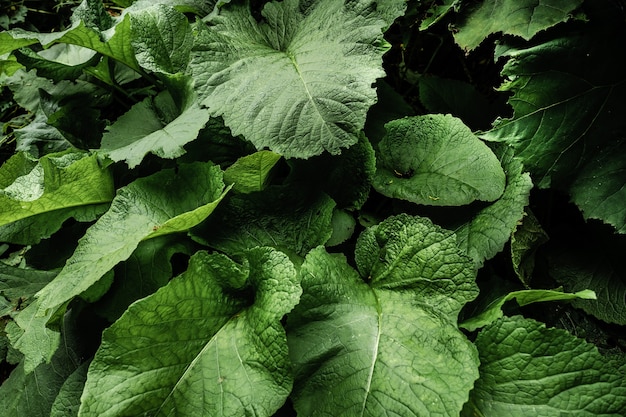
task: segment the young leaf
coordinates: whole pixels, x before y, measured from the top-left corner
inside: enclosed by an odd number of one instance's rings
[[[134,106],[109,127],[102,140],[101,147],[98,151],[116,162],[123,160],[132,168],[140,164],[146,154],[151,153],[163,158],[176,158],[185,153],[183,146],[197,138],[199,132],[209,120],[209,116],[206,111],[202,110],[197,103],[192,88],[192,81],[186,77],[179,76],[169,79],[178,91],[174,94],[166,90],[153,98],[149,97]],[[180,95],[180,104],[175,102],[178,98],[174,95]]]
[[[236,264],[224,255],[199,252],[192,258],[187,271],[151,296],[132,305],[122,318],[104,332],[103,342],[90,367],[79,416],[163,415],[270,416],[284,403],[291,389],[292,381],[285,334],[279,320],[297,304],[301,292],[293,265],[285,255],[270,248],[256,248],[246,253],[244,265]]]
[[[570,18],[572,12],[582,4],[584,0],[485,0],[461,11],[463,16],[460,23],[455,26],[454,37],[458,45],[467,51],[474,49],[491,34],[501,32],[505,34],[520,36],[526,40],[530,40],[535,34]]]
[[[493,129],[480,136],[488,140],[504,142],[512,146],[540,188],[568,186],[586,163],[594,159],[599,150],[618,141],[620,131],[626,130],[626,119],[614,116],[625,111],[623,98],[626,94],[626,61],[622,46],[626,38],[626,32],[623,27],[617,27],[610,22],[597,19],[578,30],[538,44],[519,47],[501,46],[496,50],[497,58],[507,58],[502,74],[508,79],[500,89],[514,93],[509,100],[514,110],[514,118],[501,120],[495,124]]]
[[[149,177],[139,179],[119,190],[108,211],[91,227],[79,242],[77,249],[56,278],[37,294],[37,300],[14,318],[17,324],[25,333],[14,331],[12,344],[26,355],[26,371],[30,372],[41,361],[48,360],[54,351],[58,338],[51,336],[46,324],[60,307],[92,286],[117,264],[129,257],[141,241],[165,234],[183,232],[196,225],[209,216],[224,196],[221,172],[219,167],[203,163],[181,165],[177,173],[170,170],[162,170]]]
[[[533,185],[528,173],[523,173],[523,167],[519,160],[514,159],[512,148],[505,147],[497,150],[506,173],[507,183],[504,193],[496,202],[481,210],[474,216],[472,220],[459,227],[456,231],[459,247],[472,257],[478,267],[482,266],[485,260],[490,259],[502,250],[524,214],[524,208],[528,205],[530,192]]]
[[[46,155],[38,160],[29,157],[26,153],[17,153],[0,167],[0,241],[28,244],[36,243],[42,238],[48,237],[61,227],[62,223],[71,217],[91,217],[92,210],[100,211],[102,205],[113,200],[113,181],[110,171],[100,168],[96,156],[73,151]],[[27,226],[39,227],[35,230],[19,229]],[[16,228],[14,222],[21,226]]]
[[[476,200],[493,201],[501,196],[505,185],[505,175],[498,160],[491,150],[472,133],[460,120],[449,115],[429,115],[405,118],[386,123],[387,134],[378,145],[377,162],[377,169],[373,184],[377,191],[387,196],[426,205],[451,206],[468,204]]]
[[[235,163],[226,169],[224,173],[224,181],[228,184],[233,184],[233,190],[243,193],[248,193],[258,191],[265,189],[270,178],[271,170],[281,158],[281,156],[270,151],[262,150],[250,155],[239,158]]]
[[[625,368],[619,369],[616,363],[601,355],[595,346],[560,329],[548,329],[541,323],[517,316],[499,320],[479,333],[476,342],[480,357],[480,376],[462,413],[464,417],[477,416],[494,417],[509,416],[513,417],[574,415],[579,416],[621,416],[626,414],[626,383],[624,377]]]
[[[469,331],[473,331],[481,327],[491,324],[503,316],[502,307],[508,301],[515,299],[520,307],[533,303],[540,302],[570,300],[578,299],[591,300],[595,300],[596,296],[594,292],[590,290],[585,290],[574,293],[566,293],[556,290],[522,290],[512,292],[495,300],[482,312],[477,315],[463,321],[458,326]]]
[[[190,66],[202,104],[208,107],[211,115],[221,115],[235,135],[242,135],[260,149],[265,147],[286,157],[307,158],[327,151],[335,155],[357,142],[357,133],[363,128],[367,110],[376,100],[375,90],[371,87],[375,80],[383,76],[381,57],[388,48],[382,36],[382,29],[391,23],[389,13],[372,13],[373,2],[369,0],[321,0],[315,1],[288,0],[265,4],[262,23],[257,22],[245,5],[230,4],[222,8],[219,15],[210,21],[211,28],[201,27],[194,49]],[[392,7],[384,10],[399,12],[402,7]],[[393,0],[402,5],[403,1]]]
[[[535,264],[535,255],[536,251],[540,246],[548,241],[549,237],[542,227],[537,219],[531,211],[526,211],[521,221],[511,235],[510,245],[512,265],[515,273],[522,283],[529,289],[530,283]]]
[[[475,297],[474,272],[471,261],[459,253],[452,234],[446,233],[426,220],[403,216],[382,222],[371,235],[381,238],[379,249],[370,238],[361,239],[357,245],[357,256],[371,258],[385,257],[385,261],[376,261],[372,274],[361,277],[340,255],[330,255],[322,247],[309,252],[301,270],[303,293],[300,303],[288,317],[288,335],[290,355],[295,367],[296,379],[292,399],[299,416],[326,415],[374,416],[389,415],[458,415],[477,376],[478,361],[473,346],[456,327],[456,317],[463,304]],[[403,225],[410,229],[396,237]],[[385,231],[390,232],[385,242]]]

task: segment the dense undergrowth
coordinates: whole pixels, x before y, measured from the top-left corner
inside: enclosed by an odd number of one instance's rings
[[[626,282],[622,258],[626,245],[626,138],[623,97],[626,90],[626,10],[619,0],[492,0],[470,1],[336,0],[230,1],[164,0],[57,2],[0,0],[0,121],[0,407],[9,416],[460,416],[626,416]]]

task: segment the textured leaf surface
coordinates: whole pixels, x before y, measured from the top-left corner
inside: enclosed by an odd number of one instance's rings
[[[149,152],[163,158],[176,158],[185,153],[183,146],[197,138],[199,132],[209,120],[209,116],[205,110],[201,109],[195,100],[195,96],[191,88],[192,82],[181,76],[174,84],[182,98],[182,108],[177,104],[173,93],[163,92],[154,98],[147,98],[134,106],[111,125],[105,133],[102,140],[100,152],[107,156],[114,161],[125,161],[132,168],[138,165]]]
[[[377,169],[373,184],[377,191],[387,196],[406,200],[420,204],[442,206],[450,206],[467,204],[476,200],[492,201],[501,196],[505,185],[505,175],[498,160],[491,150],[472,133],[460,120],[449,115],[428,115],[405,118],[390,122],[386,125],[387,135],[381,140],[377,157]]]
[[[171,170],[163,170],[151,176],[140,179],[119,190],[109,209],[86,233],[80,241],[76,250],[57,277],[37,294],[38,299],[16,317],[16,322],[26,333],[14,338],[13,345],[26,354],[27,372],[43,360],[47,360],[51,355],[57,342],[45,325],[58,308],[96,283],[119,262],[128,258],[142,240],[166,234],[185,231],[201,222],[211,213],[224,196],[220,167],[199,163],[180,166],[177,174]]]
[[[311,249],[326,242],[332,234],[331,220],[335,202],[324,193],[310,193],[306,188],[290,187],[270,187],[262,192],[243,195],[232,194],[208,221],[193,230],[192,235],[199,241],[219,250],[233,255],[258,246],[270,246],[289,254],[298,254],[302,257]]]
[[[131,29],[131,43],[134,49],[137,62],[144,68],[154,72],[175,73],[184,71],[189,61],[193,41],[192,37],[191,28],[185,15],[177,11],[171,6],[158,3],[156,5],[130,13]]]
[[[200,252],[191,259],[189,269],[153,295],[132,305],[119,321],[105,331],[102,344],[91,364],[79,416],[155,415],[270,416],[282,405],[290,391],[292,383],[289,367],[286,338],[280,320],[298,302],[300,291],[294,267],[285,255],[269,248],[257,248],[245,254],[246,262],[240,266],[223,255]]]
[[[56,272],[48,271],[40,271],[9,266],[0,262],[0,297],[7,302],[6,308],[0,308],[0,317],[6,316],[23,308],[31,302],[33,296],[56,276]]]
[[[617,133],[626,129],[626,119],[614,115],[624,113],[625,107],[623,98],[626,94],[626,52],[622,46],[626,37],[626,32],[621,28],[617,29],[607,21],[603,26],[588,24],[583,31],[567,34],[536,45],[521,47],[502,46],[496,51],[498,56],[508,59],[502,72],[508,79],[500,89],[513,93],[509,101],[514,110],[514,118],[499,121],[493,129],[482,136],[489,140],[505,142],[513,146],[537,185],[542,188],[567,186],[577,175],[585,164],[595,158],[598,151],[620,139]]]
[[[476,295],[472,262],[457,251],[453,235],[443,231],[424,219],[400,216],[385,221],[359,240],[356,253],[362,276],[351,267],[343,256],[329,254],[321,247],[309,253],[301,269],[303,293],[300,303],[289,316],[288,338],[291,358],[295,365],[296,382],[292,398],[299,416],[311,416],[458,415],[477,376],[477,359],[473,346],[456,327],[456,316],[462,305]],[[382,246],[376,245],[376,237]]]
[[[387,25],[388,13],[382,13],[378,16],[371,11],[372,2],[367,0],[338,1],[322,0],[315,2],[288,0],[278,3],[268,3],[263,10],[264,20],[260,23],[253,18],[246,6],[228,5],[221,9],[219,16],[211,20],[213,27],[201,29],[190,66],[202,104],[208,107],[211,114],[222,116],[235,135],[242,135],[260,149],[265,147],[287,157],[307,158],[327,151],[334,154],[357,142],[357,133],[363,128],[367,110],[376,100],[375,90],[371,87],[375,80],[384,75],[381,58],[387,47],[382,37],[382,29]]]
[[[511,259],[513,268],[515,273],[523,284],[529,288],[535,264],[535,254],[538,248],[549,240],[549,236],[543,229],[537,219],[531,211],[526,211],[520,225],[519,223],[511,236]]]
[[[518,316],[499,320],[478,334],[476,342],[480,357],[480,377],[477,381],[462,415],[467,417],[478,415],[489,417],[509,416],[516,417],[538,416],[553,417],[568,415],[585,416],[623,416],[626,412],[626,382],[624,378],[624,369],[618,369],[615,363],[600,354],[594,345],[585,342],[560,329],[548,329],[541,323]]]
[[[46,155],[38,160],[33,159],[25,153],[18,153],[5,162],[0,169],[0,241],[27,244],[37,243],[40,239],[48,237],[60,228],[63,222],[72,217],[79,219],[93,219],[93,215],[100,212],[114,197],[113,181],[110,172],[100,167],[95,155],[73,152],[65,152]]]
[[[462,19],[455,29],[454,37],[458,45],[467,50],[475,49],[479,44],[491,34],[501,32],[505,34],[520,36],[528,41],[539,32],[569,19],[572,12],[582,4],[584,0],[485,0],[466,10]]]
[[[463,248],[469,256],[473,258],[477,266],[482,266],[484,261],[491,258],[501,251],[520,221],[524,215],[524,208],[528,205],[529,195],[533,185],[528,173],[523,173],[523,167],[519,160],[513,159],[513,151],[509,148],[498,150],[502,166],[505,168],[507,184],[504,193],[496,202],[481,210],[469,221],[456,230],[459,247]]]

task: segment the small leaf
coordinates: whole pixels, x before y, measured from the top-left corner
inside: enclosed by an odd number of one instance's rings
[[[493,201],[501,196],[505,185],[505,175],[498,160],[491,150],[472,133],[460,120],[449,115],[429,115],[404,118],[386,124],[387,134],[379,144],[379,151],[377,155],[377,170],[373,184],[377,191],[387,196],[426,205],[451,206],[468,204],[476,200]]]
[[[582,4],[584,0],[485,0],[470,8],[462,9],[462,20],[455,26],[454,37],[459,46],[466,50],[474,49],[491,34],[501,32],[505,34],[520,36],[526,40],[530,40],[533,36],[539,32],[569,19],[572,12]]]
[[[624,378],[624,367],[618,370],[618,364],[601,355],[595,346],[560,329],[548,329],[541,323],[517,316],[499,320],[479,333],[476,342],[480,357],[480,376],[462,413],[464,417],[477,416],[494,417],[509,416],[513,417],[574,415],[579,416],[620,416],[626,414],[626,382]]]
[[[224,255],[199,252],[192,258],[187,271],[154,294],[132,305],[117,322],[104,332],[103,341],[90,367],[79,416],[158,415],[271,416],[286,400],[292,385],[286,339],[280,320],[298,301],[300,290],[293,265],[285,255],[269,248],[257,248],[246,253],[244,265],[236,264]]]
[[[271,170],[281,158],[281,156],[270,151],[263,150],[240,158],[232,165],[225,170],[224,175],[224,179],[227,184],[233,184],[233,189],[238,192],[247,193],[258,191],[265,189],[270,178]]]
[[[524,306],[529,304],[538,302],[557,301],[580,299],[589,300],[596,300],[596,294],[590,290],[585,290],[574,293],[566,293],[556,290],[522,290],[512,292],[495,300],[483,311],[477,315],[463,321],[458,326],[469,331],[473,331],[481,327],[491,324],[503,316],[502,307],[508,301],[515,299],[519,306]]]
[[[549,240],[548,234],[544,231],[539,222],[531,211],[526,211],[521,223],[516,228],[511,236],[511,255],[512,265],[515,273],[522,283],[529,288],[535,264],[535,253],[538,248]]]

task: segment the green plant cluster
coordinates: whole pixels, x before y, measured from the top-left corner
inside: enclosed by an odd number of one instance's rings
[[[48,31],[22,20],[22,8],[2,13],[0,37],[0,409],[5,417],[130,416],[626,416],[626,277],[622,258],[626,245],[626,67],[626,10],[618,0],[303,0],[257,1],[144,0],[107,2],[83,0],[64,21]]]

